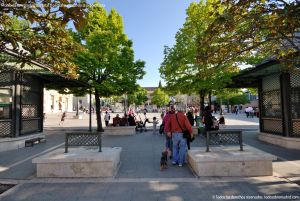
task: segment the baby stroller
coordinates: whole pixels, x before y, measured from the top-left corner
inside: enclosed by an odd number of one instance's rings
[[[211,128],[213,130],[219,130],[219,122],[213,115],[212,121],[213,119],[213,124]]]
[[[144,122],[142,121],[136,121],[136,126],[135,130],[138,131],[142,132],[143,131],[147,131],[146,127],[146,123],[150,121],[147,119],[146,118]]]

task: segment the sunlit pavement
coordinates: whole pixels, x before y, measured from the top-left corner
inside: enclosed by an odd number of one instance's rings
[[[74,113],[68,113],[63,125],[59,126],[60,114],[48,114],[44,125],[47,142],[38,144],[34,146],[0,153],[0,183],[14,183],[18,184],[13,188],[0,195],[0,200],[13,201],[28,200],[33,201],[71,201],[76,200],[119,201],[160,200],[165,201],[228,200],[291,200],[300,196],[300,189],[297,183],[300,177],[300,151],[286,149],[261,142],[257,140],[258,124],[258,118],[246,118],[246,114],[226,114],[225,119],[227,128],[240,128],[248,130],[244,132],[244,144],[250,145],[277,156],[279,160],[273,162],[274,175],[267,177],[196,177],[188,166],[180,167],[170,165],[165,171],[159,171],[159,159],[164,146],[164,136],[158,134],[154,135],[151,131],[138,133],[133,136],[103,136],[103,146],[118,146],[124,148],[121,157],[121,165],[116,177],[112,179],[43,179],[35,178],[35,167],[31,162],[32,158],[53,150],[64,145],[64,135],[65,131],[81,129],[87,130],[89,121],[87,113],[82,119],[73,119]],[[204,147],[204,138],[200,136],[192,143],[192,147]],[[151,119],[155,116],[161,121],[159,113],[148,113],[147,118]],[[95,113],[92,120],[94,130],[96,127]],[[140,113],[140,118],[144,121],[144,115]],[[117,114],[111,114],[111,119]]]

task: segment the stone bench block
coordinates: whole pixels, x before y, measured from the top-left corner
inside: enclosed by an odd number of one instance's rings
[[[277,157],[254,148],[250,146],[245,146],[244,151],[240,151],[236,149],[236,146],[229,146],[227,147],[214,147],[213,151],[209,152],[205,152],[205,148],[193,148],[188,151],[188,162],[194,171],[198,176],[269,176],[273,175],[272,161],[277,159]]]
[[[121,147],[112,147],[114,148],[104,147],[102,148],[102,152],[98,152],[97,148],[78,147],[76,148],[70,148],[70,153],[64,153],[64,149],[61,148],[48,153],[39,157],[33,159],[32,162],[36,164],[37,173],[37,177],[67,178],[94,177],[101,177],[105,178],[110,177],[110,178],[115,176],[117,172],[120,161],[120,156],[122,149]]]
[[[135,126],[120,126],[118,127],[105,127],[104,130],[104,134],[107,135],[135,135],[136,131],[135,130]]]
[[[30,140],[34,138],[45,138],[45,134],[41,133],[37,134],[35,134],[23,136],[12,138],[9,137],[5,138],[0,138],[0,152],[5,151],[14,150],[22,148],[26,147],[25,146],[25,141]]]
[[[258,139],[265,142],[272,144],[273,144],[286,148],[291,149],[295,149],[300,150],[300,138],[287,137],[274,135],[265,133],[259,133],[258,135]]]

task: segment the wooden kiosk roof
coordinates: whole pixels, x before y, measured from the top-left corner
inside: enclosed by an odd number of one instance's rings
[[[87,83],[85,83],[81,81],[74,79],[67,78],[63,76],[52,72],[50,67],[46,65],[36,61],[32,60],[26,60],[26,62],[22,62],[22,59],[20,54],[19,53],[9,49],[4,49],[0,54],[0,74],[2,70],[3,71],[17,71],[33,75],[43,80],[46,85],[48,84],[55,85],[59,87],[87,87],[90,85]]]
[[[279,63],[274,59],[269,59],[271,60],[267,60],[253,68],[249,68],[242,71],[237,75],[232,78],[233,82],[230,87],[235,88],[245,88],[243,87],[257,88],[259,83],[258,84],[258,80],[264,77],[275,74],[279,74],[281,71],[281,67]]]

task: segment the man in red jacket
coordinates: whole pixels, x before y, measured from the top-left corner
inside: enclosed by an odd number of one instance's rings
[[[192,128],[187,117],[180,111],[179,111],[175,114],[170,116],[166,125],[166,128],[167,134],[170,138],[172,135],[173,149],[173,159],[172,164],[174,165],[178,164],[180,168],[184,164],[185,160],[187,142],[187,138],[183,138],[183,130],[188,130],[192,138],[193,137],[192,130]],[[175,108],[171,108],[171,110],[174,109]]]

